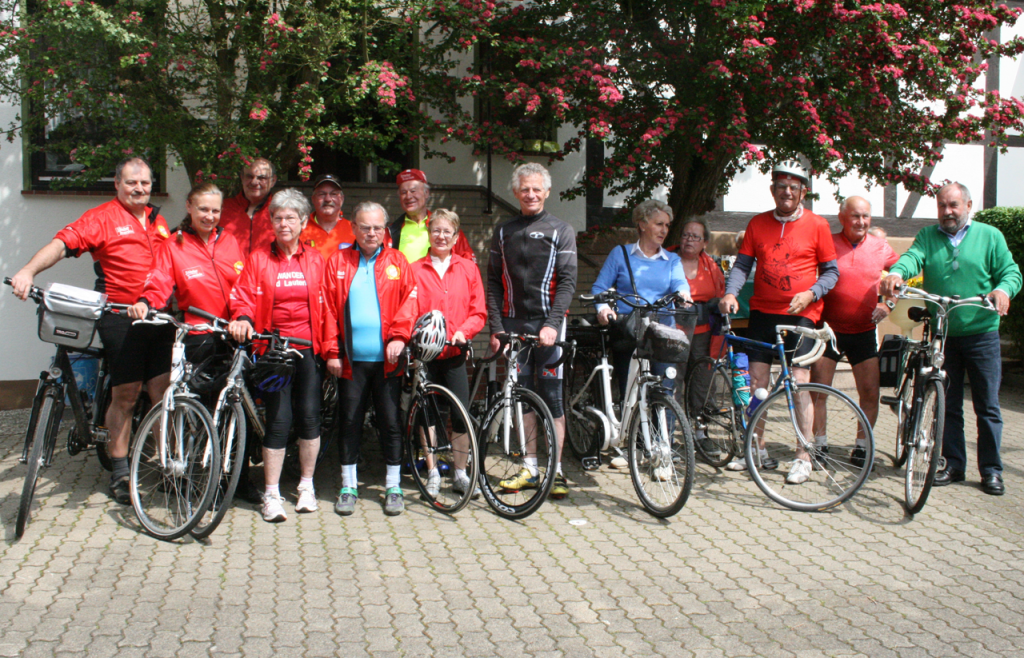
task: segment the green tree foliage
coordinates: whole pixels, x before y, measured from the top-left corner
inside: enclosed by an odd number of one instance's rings
[[[303,177],[310,171],[312,145],[325,144],[388,168],[380,154],[396,141],[406,143],[402,131],[414,106],[408,71],[415,28],[393,18],[393,8],[381,3],[347,0],[278,3],[261,0],[99,0],[37,0],[22,6],[15,0],[0,0],[0,93],[13,102],[23,95],[30,111],[6,129],[9,139],[23,129],[39,131],[46,121],[61,120],[64,130],[51,131],[49,149],[61,149],[85,167],[83,183],[102,175],[128,153],[159,153],[166,147],[194,179],[233,176],[241,164],[259,155],[287,168],[297,165]]]
[[[462,104],[443,100],[473,96],[488,108],[516,108],[523,119],[548,115],[579,128],[551,159],[579,149],[585,137],[606,140],[611,155],[589,182],[639,201],[665,185],[677,217],[670,240],[678,237],[684,218],[710,210],[738,171],[752,165],[767,171],[773,162],[803,154],[817,173],[835,181],[854,171],[877,184],[898,183],[922,193],[935,188],[919,171],[941,159],[943,143],[983,140],[1002,147],[1007,129],[1021,129],[1024,103],[983,90],[987,57],[1019,55],[1024,48],[1020,39],[1000,44],[992,39],[1000,26],[1013,25],[1020,11],[990,0],[870,2],[856,0],[554,0],[528,3],[480,0],[435,0],[421,15],[439,44],[467,53],[483,44],[501,65],[459,71],[456,60],[437,51],[422,56],[432,85],[444,90],[435,104],[445,112],[441,121],[449,135],[519,160],[524,156],[523,122],[505,120],[493,109],[479,119]],[[581,194],[587,180],[567,194]]]
[[[1024,271],[1024,207],[995,207],[982,210],[974,215],[974,220],[994,226],[1002,232],[1015,262]],[[1010,309],[1006,317],[1002,319],[1000,327],[1001,333],[1010,337],[1015,346],[1018,360],[1024,361],[1024,295],[1018,295],[1016,299],[1011,300]]]

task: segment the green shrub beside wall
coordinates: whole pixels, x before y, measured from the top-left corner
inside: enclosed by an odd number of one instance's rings
[[[974,219],[997,228],[1003,233],[1016,264],[1024,270],[1024,207],[995,207],[980,211],[974,215]],[[1024,360],[1024,293],[1020,293],[1011,302],[1009,313],[1002,320],[1000,328],[1002,335],[1009,337],[1013,341],[1018,359]]]

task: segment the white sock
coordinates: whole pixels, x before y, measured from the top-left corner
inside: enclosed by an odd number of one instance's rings
[[[279,485],[265,485],[265,497],[280,497]]]
[[[556,475],[562,475],[562,466],[560,462],[556,467]]]
[[[826,446],[828,445],[827,435],[815,435],[815,445],[819,447]]]
[[[460,478],[464,478],[468,479],[468,474],[466,470],[464,469],[455,469],[455,471],[456,477]]]
[[[524,465],[529,471],[531,475],[535,477],[539,474],[538,464],[538,460],[536,457],[532,458],[526,457],[524,460]]]
[[[861,438],[857,438],[855,441],[855,445],[856,447],[865,448],[867,447],[867,443],[866,439]]]
[[[428,477],[440,477],[440,474],[438,469],[436,466],[428,472]]]
[[[765,460],[769,458],[769,454],[767,450],[762,448],[763,449],[759,449],[759,456],[761,460]]]
[[[401,478],[401,465],[386,465],[386,489],[400,486]]]
[[[341,465],[343,488],[348,488],[356,490],[358,486],[357,473],[357,464]]]
[[[301,488],[307,488],[312,490],[314,488],[313,481],[312,477],[308,478],[300,477],[300,481],[299,486]]]

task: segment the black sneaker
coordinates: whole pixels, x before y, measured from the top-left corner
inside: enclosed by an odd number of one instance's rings
[[[129,479],[126,475],[115,480],[112,479],[109,486],[109,493],[112,499],[119,504],[123,505],[127,505],[131,504]]]
[[[248,479],[240,481],[235,491],[234,498],[243,500],[251,504],[257,505],[262,504],[263,500],[262,492]]]
[[[860,468],[864,466],[866,455],[866,448],[859,446],[855,446],[850,455],[850,461],[853,466]]]
[[[813,450],[813,456],[815,461],[824,466],[828,460],[829,452],[829,445],[816,445]]]

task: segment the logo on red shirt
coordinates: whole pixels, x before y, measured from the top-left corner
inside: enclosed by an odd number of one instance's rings
[[[386,275],[389,280],[398,280],[400,277],[399,269],[393,264],[387,267],[385,271]]]
[[[189,280],[197,278],[204,276],[202,268],[198,267],[192,267],[184,270],[185,277]]]
[[[134,233],[133,227],[129,226],[122,226],[116,227],[116,231],[119,236],[124,236],[129,235]]]

